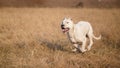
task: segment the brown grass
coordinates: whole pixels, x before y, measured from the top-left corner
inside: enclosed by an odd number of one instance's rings
[[[0,0],[0,7],[68,7],[71,8],[69,7],[80,8],[120,8],[120,0]]]
[[[119,53],[120,47],[120,9],[79,9],[71,8],[73,9],[67,8],[1,8],[0,11],[0,68],[119,68],[120,66],[120,51]],[[66,37],[61,31],[60,26],[60,24],[62,20],[65,16],[73,18],[74,22],[79,22],[77,21],[82,20],[89,21],[92,25],[94,30],[94,34],[97,36],[102,33],[102,40],[98,41],[95,41],[91,51],[87,52],[83,54],[79,53],[72,53],[71,48],[72,50],[72,45]]]

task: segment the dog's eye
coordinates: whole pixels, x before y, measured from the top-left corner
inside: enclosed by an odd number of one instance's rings
[[[69,23],[68,21],[67,24]]]

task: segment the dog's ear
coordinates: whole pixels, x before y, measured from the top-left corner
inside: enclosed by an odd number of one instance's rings
[[[63,20],[67,19],[66,16]]]
[[[71,20],[73,19],[69,18],[67,19]]]

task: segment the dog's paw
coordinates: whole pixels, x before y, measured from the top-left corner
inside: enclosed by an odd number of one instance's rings
[[[76,48],[72,50],[72,52],[76,52],[78,50]]]
[[[88,52],[91,48],[91,46],[88,46],[87,48]]]
[[[86,52],[88,50],[81,50],[82,53]]]
[[[87,49],[80,49],[80,50],[82,53],[87,51]]]

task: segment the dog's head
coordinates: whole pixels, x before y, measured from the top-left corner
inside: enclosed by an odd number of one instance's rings
[[[72,20],[69,18],[64,18],[64,19],[61,24],[61,28],[63,32],[64,33],[69,32],[69,30],[73,28],[73,24],[74,25]]]

